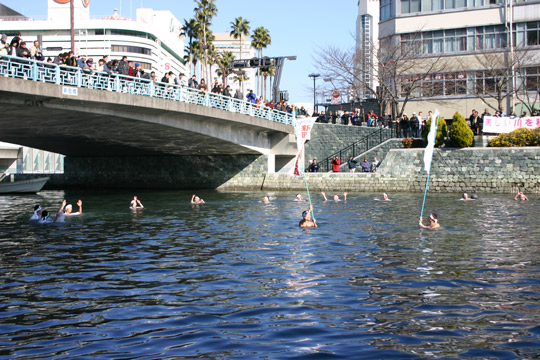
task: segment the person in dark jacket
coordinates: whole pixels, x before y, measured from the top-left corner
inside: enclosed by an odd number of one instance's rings
[[[417,138],[418,137],[419,121],[417,117],[415,112],[413,112],[410,121],[411,137]]]
[[[119,62],[117,71],[118,71],[119,74],[125,75],[129,75],[129,64],[127,58],[127,56],[123,56],[121,61]]]
[[[406,138],[409,137],[410,123],[410,122],[406,114],[403,114],[401,119],[400,120],[399,124],[401,129],[402,135],[402,136]]]

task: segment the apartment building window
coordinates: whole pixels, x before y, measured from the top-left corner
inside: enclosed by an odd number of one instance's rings
[[[384,21],[392,17],[392,7],[391,9],[392,4],[392,0],[381,0],[380,5],[380,21]]]
[[[540,39],[539,32],[540,26],[540,22],[528,22],[527,24],[526,22],[527,45],[530,46],[540,45],[539,40]]]
[[[112,45],[111,48],[111,52],[132,53],[148,55],[151,55],[151,49],[135,46],[114,45]]]
[[[421,2],[420,0],[401,0],[401,12],[402,14],[420,12],[421,8],[420,6]]]
[[[525,70],[525,87],[527,91],[534,92],[538,92],[540,89],[540,67],[531,67],[523,69]]]
[[[401,34],[402,51],[409,51],[415,42],[421,43],[421,47],[417,45],[418,53],[429,54],[462,52],[489,49],[498,49],[507,47],[507,33],[504,25],[490,26],[462,29],[453,29],[425,32],[418,34]],[[536,32],[536,41],[538,42],[539,29],[537,27]]]
[[[423,0],[422,3],[422,11],[429,11],[440,10],[444,9],[444,0]]]

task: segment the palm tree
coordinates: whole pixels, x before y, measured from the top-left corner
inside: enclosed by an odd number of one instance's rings
[[[180,36],[187,37],[189,39],[188,46],[185,47],[185,51],[188,53],[188,57],[189,71],[188,78],[191,78],[192,73],[193,53],[193,40],[197,38],[197,34],[199,31],[199,24],[196,19],[193,18],[188,20],[184,19],[184,23],[182,27]]]
[[[263,51],[261,50],[271,44],[271,37],[268,30],[263,27],[259,27],[254,30],[252,37],[252,41],[251,43],[252,47],[256,48],[258,52],[258,58],[262,58]],[[259,78],[258,83],[262,86],[260,79],[260,71],[259,73]]]
[[[249,25],[249,21],[241,17],[237,17],[234,22],[231,22],[231,26],[232,30],[231,29],[230,35],[235,39],[240,39],[240,59],[242,59],[242,52],[243,48],[242,47],[243,38],[245,35],[245,37],[249,36],[250,27]],[[242,87],[242,93],[244,90]],[[243,86],[243,82],[242,85]]]
[[[266,102],[267,98],[267,91],[266,93],[267,87],[267,78],[270,76],[271,79],[275,74],[276,70],[275,66],[269,66],[271,67],[261,69],[261,73],[264,79],[264,99]],[[272,82],[270,78],[270,88],[271,88]],[[271,94],[271,89],[270,91]]]
[[[217,14],[217,8],[215,4],[215,0],[195,0],[197,6],[194,10],[196,15],[197,20],[200,25],[200,33],[198,37],[202,40],[202,44],[204,49],[204,62],[206,70],[207,79],[210,79],[210,72],[207,67],[208,61],[208,51],[207,51],[209,26],[211,25],[212,18]]]
[[[223,88],[227,85],[227,77],[232,73],[231,69],[231,65],[234,59],[235,59],[234,54],[230,51],[225,51],[225,52],[218,54],[218,60],[221,64],[220,68],[216,69],[216,73],[220,76],[222,77]]]

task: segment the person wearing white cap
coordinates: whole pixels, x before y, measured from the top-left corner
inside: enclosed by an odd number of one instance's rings
[[[440,225],[438,221],[438,217],[437,214],[432,212],[429,216],[428,221],[429,219],[429,225],[424,225],[422,221],[422,219],[420,216],[419,222],[419,226],[422,228],[431,229],[435,229],[440,228]]]
[[[69,204],[65,206],[65,210],[64,212],[65,216],[72,216],[81,215],[82,213],[82,200],[78,200],[77,202],[78,210],[77,212],[72,212],[73,210],[73,208],[71,204]],[[63,205],[64,205],[66,201],[64,199]]]
[[[9,53],[10,48],[9,44],[7,40],[7,36],[6,34],[2,34],[1,36],[0,45],[0,55],[8,55]]]

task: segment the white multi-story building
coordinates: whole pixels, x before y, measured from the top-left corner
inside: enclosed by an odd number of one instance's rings
[[[97,19],[92,18],[90,14],[90,5],[88,0],[75,0],[74,5],[74,54],[87,58],[93,58],[95,63],[105,55],[109,56],[109,60],[120,59],[125,55],[129,60],[140,63],[142,68],[155,72],[159,75],[172,70],[175,74],[187,72],[183,61],[184,52],[184,42],[181,36],[181,22],[169,11],[158,11],[144,8],[136,10],[136,19],[131,19],[119,16],[115,11],[113,15]],[[53,57],[63,52],[71,51],[71,41],[70,2],[65,0],[48,0],[48,14],[45,20],[30,19],[23,16],[19,17],[10,16],[3,19],[0,23],[0,31],[9,35],[20,32],[24,41],[28,43],[29,48],[34,40],[40,41],[44,57]]]
[[[540,0],[380,0],[379,40],[393,38],[393,43],[412,54],[417,64],[438,61],[445,66],[427,75],[411,67],[411,72],[403,74],[401,81],[396,81],[398,87],[410,86],[411,82],[416,82],[413,98],[406,104],[406,112],[431,110],[439,108],[444,117],[452,116],[456,110],[467,117],[474,108],[480,112],[487,107],[492,114],[499,105],[493,93],[499,91],[504,100],[503,110],[508,113],[514,109],[517,115],[528,110],[524,102],[539,108],[538,99],[540,80]]]
[[[378,85],[378,80],[374,73],[377,62],[376,54],[378,47],[379,21],[379,0],[358,0],[358,15],[356,23],[356,49],[359,56],[357,58],[359,62],[356,69],[358,97],[360,99],[373,98],[373,93],[366,88],[376,89]]]
[[[217,53],[223,53],[227,51],[232,52],[235,60],[241,60],[250,59],[256,56],[256,50],[251,45],[251,41],[243,35],[242,38],[242,51],[240,51],[240,38],[236,39],[228,33],[215,33],[213,43]],[[248,89],[256,90],[256,70],[253,68],[245,68],[244,70],[246,74],[247,78],[244,82],[244,96]],[[238,77],[236,74],[230,74],[227,79],[227,84],[231,85],[231,89],[233,89],[233,95],[235,89],[240,88],[239,82],[234,80]],[[212,74],[212,81],[218,80],[220,84],[222,81],[221,77],[217,75],[218,66],[213,64],[211,68]]]

